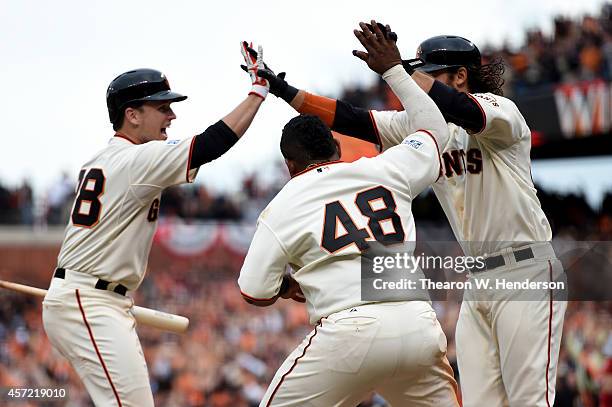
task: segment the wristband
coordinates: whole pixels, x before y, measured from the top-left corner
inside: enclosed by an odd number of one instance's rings
[[[253,94],[258,96],[265,100],[267,95],[269,91],[268,87],[262,85],[254,84],[252,87],[251,92],[250,90],[249,95]]]

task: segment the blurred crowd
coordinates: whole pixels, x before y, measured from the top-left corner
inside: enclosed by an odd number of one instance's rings
[[[509,65],[506,78],[507,83],[506,92],[510,96],[527,92],[531,90],[559,83],[573,82],[601,78],[608,81],[612,79],[612,4],[607,3],[602,6],[600,14],[596,16],[586,15],[579,21],[560,16],[554,19],[553,31],[549,37],[538,29],[527,32],[525,43],[519,49],[514,50],[507,46],[501,49],[483,48],[483,54],[487,60],[500,57]]]
[[[277,182],[264,184],[254,174],[245,178],[239,191],[232,193],[213,193],[203,184],[199,183],[170,188],[163,192],[159,214],[166,218],[179,218],[187,221],[202,220],[255,222],[260,212],[282,187],[288,176],[284,168]],[[559,230],[570,232],[580,239],[587,240],[605,240],[612,239],[612,190],[602,198],[601,206],[597,208],[590,207],[583,193],[569,193],[565,194],[549,192],[537,186],[540,201],[547,214],[555,233]],[[37,212],[34,208],[32,188],[27,182],[12,191],[0,185],[0,225],[65,225],[69,218],[73,201],[75,184],[65,174],[58,183],[50,189],[43,210]],[[433,193],[425,193],[413,203],[413,212],[417,222],[422,221],[446,224],[446,217]],[[37,217],[35,213],[40,213],[42,217]]]
[[[0,224],[11,225],[15,224],[30,225],[34,224],[34,200],[32,187],[29,182],[24,181],[22,185],[13,189],[8,188],[0,183]]]
[[[245,177],[242,181],[242,187],[236,192],[230,193],[212,192],[203,184],[199,183],[164,189],[160,211],[161,216],[181,218],[191,220],[253,221],[265,206],[282,187],[289,177],[286,168],[279,166],[276,180],[263,184],[255,174]],[[0,225],[50,226],[67,224],[75,197],[76,179],[65,173],[44,192],[36,195],[29,181],[24,181],[21,186],[10,188],[0,184]]]
[[[492,47],[485,43],[475,44],[480,48],[484,64],[500,59],[505,63],[504,84],[503,89],[504,95],[511,98],[548,90],[551,86],[562,83],[572,83],[599,78],[608,81],[612,81],[612,3],[605,3],[598,16],[586,15],[577,20],[561,16],[555,17],[552,32],[548,35],[541,29],[534,29],[527,32],[524,43],[518,46],[504,45],[500,47]],[[345,90],[340,98],[354,105],[380,110],[390,109],[402,110],[401,104],[382,79],[373,86],[363,87],[358,85]],[[404,51],[404,58],[413,57],[408,51]]]

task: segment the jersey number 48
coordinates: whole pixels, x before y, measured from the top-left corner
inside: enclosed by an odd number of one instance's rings
[[[368,218],[368,228],[358,228],[339,200],[327,204],[325,208],[324,222],[321,246],[329,252],[333,253],[354,243],[362,251],[367,250],[369,246],[366,240],[373,238],[382,245],[387,245],[404,242],[405,234],[399,215],[395,212],[397,205],[390,191],[382,186],[373,188],[356,194],[355,204],[362,214]],[[382,225],[390,221],[393,231],[385,233]],[[340,223],[346,232],[338,236],[338,227]]]

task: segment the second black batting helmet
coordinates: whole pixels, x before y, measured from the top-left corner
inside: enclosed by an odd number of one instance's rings
[[[110,121],[114,124],[118,118],[122,117],[123,110],[130,102],[163,101],[170,101],[177,102],[185,100],[188,97],[171,91],[169,83],[166,77],[162,72],[152,69],[136,69],[124,73],[115,78],[110,84],[106,93],[106,99]]]
[[[422,60],[425,63],[415,69],[426,72],[431,72],[454,67],[475,67],[477,68],[481,66],[481,54],[477,47],[470,41],[462,37],[450,35],[443,35],[430,38],[422,42],[417,49],[416,59],[404,61],[404,65],[416,61]]]

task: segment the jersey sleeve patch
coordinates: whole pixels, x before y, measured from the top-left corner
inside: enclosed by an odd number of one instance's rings
[[[423,144],[422,142],[414,139],[410,139],[406,138],[402,143],[403,144],[405,144],[413,148],[418,150]]]
[[[166,145],[175,145],[180,144],[178,143],[182,140],[176,139],[172,139],[174,140],[168,140],[166,141]]]

